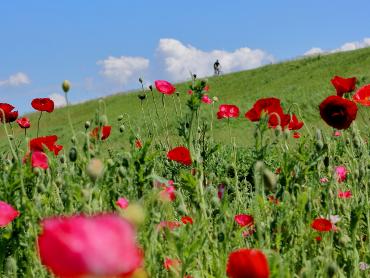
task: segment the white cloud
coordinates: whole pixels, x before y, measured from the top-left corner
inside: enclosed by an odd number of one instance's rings
[[[209,76],[213,74],[213,63],[218,59],[221,65],[221,69],[223,73],[254,68],[258,67],[264,64],[275,62],[273,56],[259,49],[241,48],[237,49],[233,52],[229,52],[221,50],[214,50],[207,52],[196,48],[190,45],[185,45],[180,41],[173,39],[160,39],[157,51],[159,58],[164,60],[165,67],[165,71],[176,81],[185,79],[189,77],[189,71],[195,73],[199,76]]]
[[[4,80],[0,80],[0,86],[17,86],[30,84],[30,79],[26,74],[22,72],[18,72],[18,73],[11,75],[8,79]]]
[[[111,80],[121,85],[124,85],[134,79],[138,79],[138,78],[149,66],[149,60],[145,58],[141,57],[131,57],[127,56],[115,57],[111,56],[106,59],[97,62],[97,64],[102,66],[101,74]]]
[[[334,53],[339,52],[350,51],[367,47],[370,47],[370,38],[365,38],[361,41],[356,41],[344,43],[343,45],[338,48],[331,50],[325,51],[320,48],[312,48],[306,52],[305,51],[304,56],[315,55],[321,53]]]
[[[61,107],[66,106],[67,103],[66,102],[65,96],[62,95],[57,93],[54,93],[52,94],[48,97],[54,101],[55,108],[56,107]]]
[[[324,53],[324,50],[320,48],[315,47],[313,48],[312,48],[304,53],[304,56],[313,56]]]

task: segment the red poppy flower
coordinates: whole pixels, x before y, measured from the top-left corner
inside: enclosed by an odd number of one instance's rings
[[[0,103],[0,118],[1,122],[3,122],[3,114],[4,111],[5,116],[5,122],[7,123],[15,121],[18,117],[18,111],[13,111],[13,110],[15,107],[9,104],[5,103]],[[1,110],[3,110],[3,112],[2,111]]]
[[[217,117],[218,119],[227,118],[235,118],[239,117],[239,109],[238,107],[234,105],[223,104],[219,106],[219,110],[217,113]]]
[[[138,139],[136,140],[135,141],[135,147],[139,149],[143,147],[142,142]]]
[[[175,161],[184,165],[190,166],[192,164],[192,160],[190,155],[190,151],[185,147],[181,146],[179,147],[177,147],[169,151],[167,154],[168,159]]]
[[[166,228],[170,230],[173,230],[180,227],[181,225],[181,223],[177,221],[161,221],[159,225],[158,224],[158,229],[161,229]]]
[[[55,144],[58,139],[59,138],[55,135],[51,135],[53,136],[48,136],[35,138],[30,140],[30,148],[31,152],[38,151],[43,152],[44,150],[44,146],[50,151],[54,152],[55,155],[59,155],[58,154],[63,148],[63,146]]]
[[[347,199],[352,197],[352,195],[351,191],[347,190],[349,191],[343,191],[339,190],[338,193],[338,197],[343,199]]]
[[[356,101],[354,102],[359,103],[364,106],[370,106],[370,84],[362,87],[353,95],[353,101]]]
[[[347,129],[356,118],[358,108],[356,104],[352,101],[336,96],[329,96],[319,105],[321,118],[330,126],[340,130],[343,129]]]
[[[24,117],[22,118],[21,118],[16,121],[21,128],[26,129],[30,127],[30,120],[28,118]]]
[[[247,249],[243,248],[235,251],[229,254],[226,273],[228,277],[233,278],[243,278],[247,277],[254,278],[269,278],[269,269],[268,262],[264,253],[258,250],[254,249]]]
[[[48,164],[48,158],[46,154],[40,151],[36,151],[32,153],[31,160],[32,167],[35,168],[48,169],[49,165]]]
[[[34,109],[43,112],[41,111],[45,111],[49,113],[53,112],[54,108],[54,101],[49,98],[36,98],[32,100],[31,104]]]
[[[42,221],[42,233],[39,235],[37,243],[41,261],[56,277],[115,277],[128,275],[133,273],[142,264],[142,252],[138,247],[136,241],[134,228],[129,222],[118,216],[117,215],[99,215],[90,217],[86,216],[58,217],[50,218]]]
[[[171,268],[178,269],[180,267],[181,261],[178,259],[176,259],[166,258],[164,262],[164,267],[167,271],[168,270]]]
[[[3,201],[0,201],[0,227],[4,227],[8,225],[10,223],[16,218],[20,215],[20,212],[15,209],[9,204]]]
[[[295,114],[292,114],[290,118],[290,121],[288,127],[289,130],[298,130],[302,128],[304,124],[302,120],[301,123],[297,118]]]
[[[328,220],[324,218],[318,218],[314,220],[311,225],[312,228],[318,231],[323,232],[331,231],[333,229],[333,225],[330,220]]]
[[[335,88],[338,96],[342,97],[344,93],[346,93],[351,92],[355,90],[356,82],[357,81],[355,77],[349,78],[344,78],[339,76],[335,76],[335,77],[331,79],[331,82]]]
[[[257,100],[253,106],[250,110],[246,112],[245,117],[253,122],[259,121],[261,118],[261,113],[265,113],[269,115],[269,119],[268,121],[269,127],[275,128],[279,125],[283,127],[287,126],[290,122],[290,114],[284,114],[279,99],[275,98],[263,98],[258,100]]]
[[[181,222],[184,224],[193,224],[193,219],[191,217],[187,216],[183,216],[181,219]]]
[[[234,216],[234,219],[240,227],[249,226],[253,225],[254,222],[254,218],[250,215],[244,214],[239,214]]]
[[[293,138],[297,139],[301,137],[301,134],[298,132],[294,132],[293,134]]]
[[[155,86],[158,91],[164,94],[169,95],[173,94],[176,90],[176,89],[172,84],[167,81],[163,80],[156,80],[155,82]]]
[[[100,130],[101,140],[105,140],[106,139],[110,136],[111,130],[111,126],[102,126],[101,130],[99,127],[94,128],[91,132],[91,137],[97,139],[98,137],[99,132]]]

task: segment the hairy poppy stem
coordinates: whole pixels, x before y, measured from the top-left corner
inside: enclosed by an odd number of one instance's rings
[[[67,115],[70,126],[72,133],[73,137],[76,138],[75,133],[72,122],[70,114],[69,103],[68,97],[68,93],[66,92],[65,91],[65,95],[67,110]]]
[[[166,134],[168,146],[170,146],[168,126],[168,117],[166,107],[165,105],[164,94],[162,94],[162,104],[164,109],[165,119],[165,124]]]
[[[144,123],[147,129],[148,135],[149,136],[151,136],[151,132],[148,124],[146,118],[144,109],[143,104],[143,100],[140,100],[140,105],[141,103],[140,107],[141,105],[141,110],[143,115]]]
[[[38,119],[37,130],[37,137],[36,135],[37,139],[39,136],[40,122],[42,116],[43,110],[42,112],[41,110],[40,115]]]

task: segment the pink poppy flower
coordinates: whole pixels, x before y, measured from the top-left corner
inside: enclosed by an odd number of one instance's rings
[[[207,96],[209,95],[203,95],[201,99],[202,102],[206,104],[212,104],[213,103],[212,99]]]
[[[338,193],[338,197],[343,199],[347,199],[352,197],[352,194],[350,190],[346,191],[343,191],[339,190]]]
[[[124,209],[128,207],[129,203],[129,201],[125,198],[121,197],[116,201],[116,205],[120,207],[122,209]]]
[[[239,109],[238,107],[234,105],[223,104],[219,106],[219,110],[217,113],[217,117],[218,119],[227,118],[235,118],[239,117]]]
[[[336,130],[333,134],[334,137],[338,137],[341,136],[341,132],[338,130]]]
[[[9,204],[3,201],[0,201],[0,227],[4,227],[8,225],[10,223],[16,218],[20,215],[20,212],[15,209]]]
[[[43,152],[39,151],[34,151],[31,156],[31,163],[33,168],[35,168],[48,169],[49,165],[48,164],[48,159],[47,155]]]
[[[328,178],[324,177],[322,178],[320,178],[320,183],[328,183],[329,182]]]
[[[170,82],[163,80],[156,80],[155,82],[155,86],[158,91],[163,94],[169,95],[173,94],[176,90],[176,89]]]
[[[167,186],[166,187],[164,184],[163,189],[160,193],[160,196],[163,201],[174,201],[176,198],[175,190],[176,192],[176,190],[174,186],[173,185]]]
[[[42,232],[39,236],[37,242],[41,261],[55,276],[62,277],[89,277],[94,276],[105,277],[130,275],[142,264],[142,252],[136,244],[135,233],[133,226],[121,217],[113,215],[100,215],[89,217],[81,215],[68,217],[57,217],[46,219],[42,221]]]
[[[177,221],[161,221],[158,225],[158,229],[168,228],[169,230],[173,230],[179,228],[181,225],[181,223]]]
[[[338,182],[342,182],[346,180],[347,175],[347,171],[345,166],[338,166],[335,168],[335,172],[337,179]]]

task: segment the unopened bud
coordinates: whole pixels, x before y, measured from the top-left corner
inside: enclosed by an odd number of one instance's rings
[[[77,151],[76,147],[72,147],[69,152],[69,158],[71,162],[75,162],[77,159]]]
[[[215,96],[211,99],[215,102],[218,102],[219,100],[220,99],[216,96]]]
[[[99,120],[101,126],[105,126],[108,125],[108,119],[106,115],[102,115]]]
[[[131,203],[126,209],[121,211],[121,215],[129,221],[135,225],[139,225],[145,222],[145,213],[141,205],[140,205],[136,203]]]
[[[140,100],[144,100],[146,97],[145,93],[141,93],[143,94],[139,94],[138,97]]]
[[[104,166],[102,161],[100,159],[94,158],[89,163],[86,170],[89,177],[94,181],[95,181],[100,177],[103,175]]]
[[[85,129],[88,129],[90,126],[91,125],[90,121],[86,121],[85,124]]]
[[[143,80],[140,76],[139,81],[142,85],[143,81]]]
[[[263,171],[263,178],[266,190],[273,191],[276,187],[277,179],[276,175],[269,170],[270,169],[265,168]]]
[[[153,91],[153,87],[154,86],[150,85],[149,86],[150,91]]]
[[[70,89],[71,84],[70,83],[68,80],[64,80],[62,84],[62,88],[65,93],[67,93]]]
[[[122,121],[124,117],[123,115],[119,115],[117,119],[117,121]]]
[[[121,125],[119,129],[122,134],[125,130],[125,126],[123,125]]]

